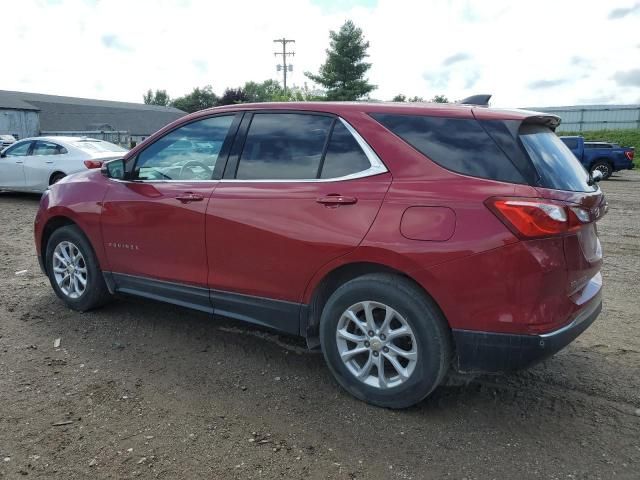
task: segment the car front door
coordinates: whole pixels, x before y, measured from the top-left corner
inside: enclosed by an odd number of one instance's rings
[[[216,313],[270,326],[295,334],[299,331],[300,303],[306,286],[315,272],[330,261],[355,249],[368,231],[380,207],[392,177],[372,150],[348,124],[335,116],[309,113],[264,113],[245,114],[225,170],[224,177],[214,192],[208,207],[206,227],[209,271],[209,285]]]
[[[15,144],[5,150],[0,159],[0,187],[8,188],[25,189],[24,162],[32,149],[33,141],[23,141]]]
[[[47,141],[37,140],[34,145],[31,154],[24,159],[24,165],[25,187],[28,189],[42,191],[48,187],[50,178],[53,171],[55,161],[65,149],[57,144]]]
[[[107,259],[116,287],[123,291],[128,291],[206,310],[211,310],[207,288],[207,265],[205,245],[205,212],[211,194],[218,183],[216,168],[219,159],[225,156],[233,136],[234,115],[220,115],[191,122],[175,129],[148,146],[137,155],[129,180],[123,181],[113,180],[104,200],[101,221]]]

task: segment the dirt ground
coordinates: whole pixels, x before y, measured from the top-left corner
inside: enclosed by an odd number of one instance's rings
[[[622,172],[602,185],[612,207],[599,226],[605,252],[605,302],[603,312],[594,325],[574,343],[548,361],[528,371],[504,377],[480,377],[463,386],[443,387],[421,405],[405,411],[392,411],[369,406],[346,395],[331,378],[320,354],[306,351],[302,342],[176,307],[122,296],[101,311],[79,314],[64,308],[37,267],[32,238],[32,221],[38,205],[37,196],[0,193],[0,478],[159,478],[462,479],[640,479],[640,172]]]

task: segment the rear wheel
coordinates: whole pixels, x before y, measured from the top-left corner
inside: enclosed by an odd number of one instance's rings
[[[446,322],[432,300],[410,281],[400,276],[389,274],[369,274],[350,281],[339,287],[329,299],[323,310],[320,328],[320,337],[324,355],[330,370],[342,387],[357,398],[382,407],[403,408],[413,405],[427,396],[440,384],[448,369],[451,353],[451,342]]]
[[[57,229],[51,236],[46,246],[46,269],[52,286],[56,294],[72,309],[79,311],[86,311],[103,305],[110,297],[109,293],[91,245],[82,232],[74,224]]]
[[[56,183],[66,176],[64,173],[60,172],[57,172],[53,174],[50,179],[50,185],[52,185]]]
[[[601,172],[604,180],[610,178],[613,172],[613,169],[610,163],[604,160],[599,160],[592,165],[590,170],[592,175],[596,170]]]

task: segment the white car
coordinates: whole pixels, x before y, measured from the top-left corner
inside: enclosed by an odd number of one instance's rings
[[[0,154],[0,190],[6,190],[42,193],[51,185],[67,175],[91,168],[100,168],[104,161],[121,158],[127,150],[119,146],[106,141],[82,137],[58,137],[54,136],[27,138],[19,141],[3,150]]]

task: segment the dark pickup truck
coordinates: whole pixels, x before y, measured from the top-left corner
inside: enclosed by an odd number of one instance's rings
[[[586,169],[591,173],[598,169],[602,174],[604,179],[608,179],[614,172],[633,168],[634,147],[621,147],[617,144],[609,142],[605,142],[585,141],[583,137],[579,136],[565,136],[560,138],[565,144],[574,154]]]

